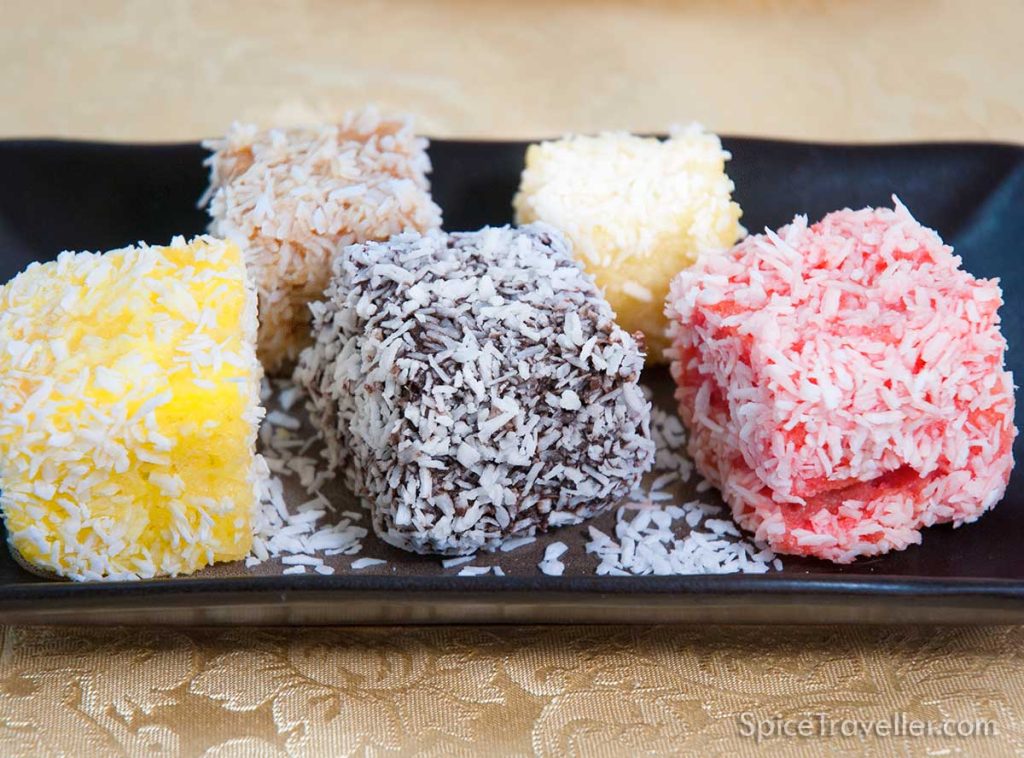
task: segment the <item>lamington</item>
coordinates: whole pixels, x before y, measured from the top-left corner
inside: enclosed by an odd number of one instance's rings
[[[802,216],[780,229],[749,237],[725,255],[708,257],[675,278],[666,310],[674,331],[673,364],[681,416],[690,430],[689,449],[700,472],[720,489],[738,523],[778,552],[822,558],[842,564],[920,543],[922,528],[950,521],[956,526],[975,521],[1002,498],[1013,466],[1014,414],[1013,376],[1003,367],[1006,342],[1000,330],[1001,291],[997,280],[974,278],[935,232],[920,225],[897,200],[895,207],[834,211],[812,225]]]
[[[55,262],[35,263],[0,290],[0,504],[14,556],[34,570],[81,580],[146,578],[190,573],[215,562],[240,559],[250,551],[257,484],[256,431],[263,412],[259,400],[260,366],[256,359],[257,297],[237,246],[213,238],[175,239],[167,246],[139,246],[103,253],[62,253]]]
[[[423,231],[440,227],[442,213],[429,194],[427,140],[415,134],[411,120],[382,117],[374,108],[349,112],[339,123],[308,128],[261,130],[250,124],[234,124],[224,138],[203,142],[209,150],[210,183],[205,199],[211,218],[209,233],[239,243],[259,293],[259,357],[268,374],[290,374],[300,350],[310,342],[308,303],[320,299],[331,275],[331,260],[347,244],[384,239],[404,230]]]
[[[641,341],[616,325],[611,308],[571,254],[567,241],[552,227],[531,225],[518,229],[503,227],[464,233],[401,234],[386,242],[351,246],[338,258],[325,300],[312,305],[314,344],[303,352],[294,377],[309,395],[311,416],[325,440],[329,463],[345,471],[350,486],[371,510],[375,531],[388,543],[414,552],[460,555],[497,548],[503,540],[578,522],[613,506],[634,487],[652,464],[655,449],[650,436],[650,405],[638,383],[644,360]]]

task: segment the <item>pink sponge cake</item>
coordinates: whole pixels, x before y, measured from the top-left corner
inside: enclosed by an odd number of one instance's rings
[[[1006,344],[999,328],[999,281],[978,279],[960,268],[960,259],[933,231],[921,226],[897,200],[895,208],[833,211],[811,226],[803,216],[777,231],[749,237],[726,254],[706,257],[674,280],[665,310],[672,323],[672,366],[682,418],[690,430],[689,448],[701,473],[720,488],[738,523],[779,552],[819,557],[842,563],[920,543],[922,527],[952,521],[956,526],[973,521],[1002,498],[1013,464],[1013,376],[1002,367]]]

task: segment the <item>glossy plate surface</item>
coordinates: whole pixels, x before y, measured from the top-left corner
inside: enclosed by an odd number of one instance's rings
[[[342,571],[333,576],[293,575],[220,566],[194,577],[131,583],[81,584],[44,580],[24,570],[0,548],[0,623],[478,623],[663,622],[667,621],[817,623],[833,622],[1024,623],[1024,474],[1018,466],[1003,502],[976,524],[962,528],[939,527],[926,530],[923,545],[842,568],[813,560],[786,559],[784,571],[763,576],[597,577],[584,559],[568,560],[564,577],[546,577],[536,572],[536,550],[502,555],[509,577],[456,577],[432,562],[391,551],[387,568],[371,574]],[[976,276],[1000,276],[1004,290],[1003,328],[1010,345],[1007,362],[1018,378],[1024,371],[1024,147],[982,144],[839,146],[734,138],[724,140],[734,157],[729,167],[748,230],[776,227],[804,212],[813,220],[835,208],[887,204],[895,192],[921,222],[938,230]],[[205,186],[204,151],[197,145],[117,145],[71,142],[11,141],[0,144],[0,281],[6,281],[32,261],[50,259],[63,249],[106,250],[142,240],[156,243],[204,231],[207,217],[195,205]],[[431,145],[434,196],[445,211],[446,228],[456,230],[509,222],[525,143],[438,141]],[[1021,460],[1024,437],[1018,438],[1014,453]]]

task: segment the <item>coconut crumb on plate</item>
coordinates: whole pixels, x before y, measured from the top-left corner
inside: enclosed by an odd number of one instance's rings
[[[375,566],[384,565],[388,562],[386,560],[366,557],[355,559],[351,564],[351,568],[354,570],[359,570]]]
[[[259,486],[259,506],[255,511],[252,554],[246,559],[246,566],[252,568],[272,559],[280,559],[282,564],[299,563],[314,566],[317,573],[326,574],[335,572],[320,570],[324,556],[352,555],[360,553],[368,530],[357,524],[363,514],[347,510],[335,514],[335,506],[321,489],[332,479],[318,456],[308,458],[310,468],[293,464],[299,451],[315,443],[313,431],[302,428],[301,418],[286,416],[273,407],[295,402],[302,390],[289,381],[265,380],[262,395],[271,406],[260,431],[261,446]],[[290,503],[285,495],[288,490],[301,493],[302,500]],[[298,426],[288,421],[282,427],[274,424],[284,418],[300,420]],[[276,466],[266,465],[273,460]]]

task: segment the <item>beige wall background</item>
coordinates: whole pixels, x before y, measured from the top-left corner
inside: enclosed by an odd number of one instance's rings
[[[908,0],[699,0],[651,1],[578,0],[329,2],[110,1],[0,0],[0,136],[54,135],[126,140],[182,140],[218,134],[235,118],[281,125],[327,119],[350,107],[373,102],[388,110],[417,113],[422,131],[438,136],[530,137],[602,129],[662,130],[674,123],[696,120],[720,132],[837,140],[988,139],[1024,142],[1024,46],[1020,44],[1024,3]]]

